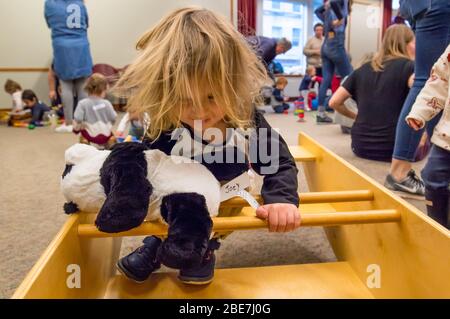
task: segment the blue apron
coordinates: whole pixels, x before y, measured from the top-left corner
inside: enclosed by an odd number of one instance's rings
[[[62,80],[71,80],[89,76],[92,72],[92,58],[90,52],[90,45],[87,37],[88,19],[87,10],[82,0],[46,0],[45,5],[45,17],[48,25],[51,30],[53,51],[54,70],[57,76]]]

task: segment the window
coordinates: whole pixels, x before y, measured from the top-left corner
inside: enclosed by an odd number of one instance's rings
[[[393,0],[392,3],[392,9],[394,10],[398,10],[400,6],[399,1],[400,0]]]
[[[272,37],[275,38],[281,38],[282,36],[282,27],[278,26],[272,26]]]
[[[277,1],[273,0],[275,1],[270,1],[272,6],[272,9],[278,10],[280,9],[280,5],[281,5],[280,1]]]
[[[295,47],[299,46],[300,43],[301,31],[299,28],[293,28],[292,31],[292,46]]]
[[[312,4],[313,8],[311,10],[314,12],[316,9],[323,5],[324,0],[312,0]],[[313,25],[314,25],[318,23],[323,23],[323,21],[322,21],[313,13]]]
[[[292,42],[292,48],[284,54],[278,55],[276,60],[281,63],[286,73],[300,73],[304,72],[306,60],[303,54],[303,46],[306,41],[306,37],[308,33],[308,4],[311,0],[259,0],[258,23],[259,26],[258,35],[261,35],[274,38],[279,38],[284,37],[288,39]]]

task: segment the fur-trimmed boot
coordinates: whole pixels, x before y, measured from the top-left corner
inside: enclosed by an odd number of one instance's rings
[[[189,268],[200,265],[207,250],[212,228],[212,221],[206,205],[205,197],[196,193],[176,193],[163,197],[161,207],[161,215],[168,224],[168,237],[159,248],[158,253],[158,258],[165,266],[176,269]]]

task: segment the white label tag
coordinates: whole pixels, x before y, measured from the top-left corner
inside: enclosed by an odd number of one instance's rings
[[[261,206],[260,205],[252,195],[245,190],[240,190],[237,195],[247,201],[250,205],[250,206],[256,210],[257,209]]]
[[[106,107],[107,106],[103,103],[95,105],[94,105],[93,109],[96,111],[100,110]]]
[[[241,175],[237,177],[221,187],[221,202],[229,199],[236,196],[239,196],[238,193],[246,188],[250,186],[250,178],[247,172],[246,172]]]

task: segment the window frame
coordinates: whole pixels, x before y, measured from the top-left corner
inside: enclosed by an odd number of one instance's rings
[[[281,2],[296,2],[301,5],[305,5],[305,19],[304,19],[302,36],[300,36],[299,42],[299,46],[301,50],[301,53],[299,57],[299,65],[302,69],[306,68],[306,58],[303,54],[303,48],[307,41],[314,33],[313,29],[314,21],[314,9],[313,5],[314,0],[281,0]],[[263,35],[263,27],[264,5],[264,0],[256,0],[257,2],[256,32],[256,35]],[[291,36],[286,37],[292,41],[292,33]],[[301,9],[300,12],[296,11],[292,11],[295,13],[302,13]],[[304,70],[297,73],[300,74],[305,71]],[[293,5],[291,10],[294,10]]]

